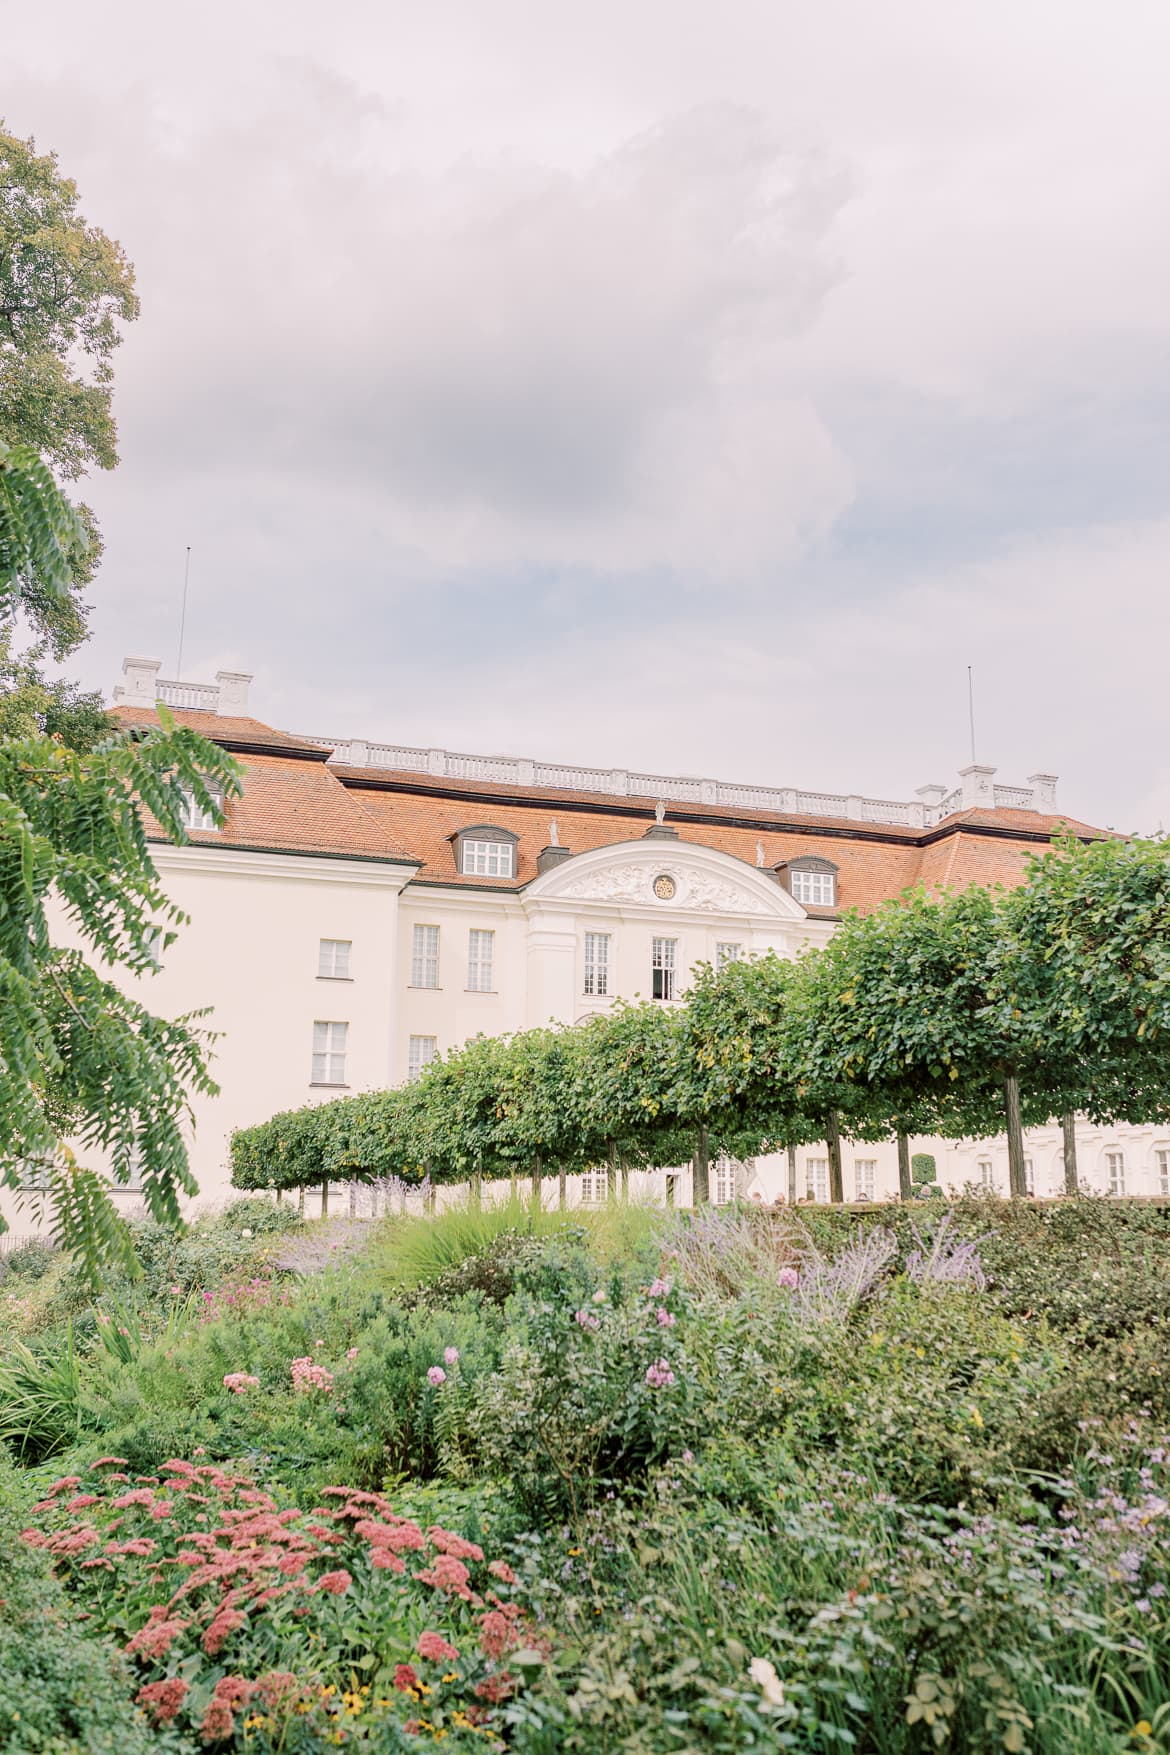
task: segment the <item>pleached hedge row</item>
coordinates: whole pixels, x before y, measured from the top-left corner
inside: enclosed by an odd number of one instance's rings
[[[702,964],[682,1005],[621,1004],[576,1026],[550,1026],[496,1038],[478,1037],[434,1061],[416,1083],[289,1111],[232,1136],[232,1180],[241,1189],[285,1189],[392,1177],[433,1184],[485,1179],[558,1176],[597,1166],[652,1168],[694,1162],[696,1204],[707,1200],[711,1155],[750,1156],[823,1139],[829,1143],[831,1198],[842,1199],[840,1139],[898,1138],[903,1195],[914,1192],[907,1141],[915,1133],[964,1138],[1007,1130],[1013,1195],[1024,1193],[1023,1128],[1083,1113],[1098,1124],[1158,1122],[1170,1115],[1170,851],[1164,841],[1069,840],[1030,862],[1025,883],[1010,892],[910,893],[867,916],[848,916],[828,946],[788,962],[771,953],[714,969]],[[1065,1177],[1077,1187],[1070,1125]]]

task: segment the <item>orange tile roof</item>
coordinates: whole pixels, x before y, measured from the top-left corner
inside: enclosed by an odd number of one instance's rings
[[[304,756],[323,761],[327,760],[328,750],[296,736],[273,728],[251,717],[222,716],[211,712],[182,709],[168,709],[176,722],[195,731],[226,748],[246,747],[303,752]],[[157,725],[159,721],[156,709],[121,703],[111,710],[113,717],[129,725]]]
[[[236,753],[246,771],[243,797],[229,803],[224,831],[196,834],[193,839],[211,844],[406,860],[420,867],[413,882],[515,893],[537,877],[537,857],[550,840],[550,818],[558,817],[561,844],[575,854],[642,837],[654,820],[653,799],[475,781],[326,762],[328,750],[249,718],[230,718],[197,711],[175,711],[175,718]],[[920,883],[931,889],[1017,884],[1025,877],[1027,859],[1061,833],[1096,839],[1105,832],[1064,817],[1014,809],[972,809],[956,813],[929,830],[753,809],[687,803],[669,806],[667,820],[682,841],[713,847],[754,867],[761,842],[766,868],[809,854],[825,857],[838,868],[838,907],[866,911]],[[487,822],[516,834],[516,874],[507,880],[465,875],[456,870],[453,837],[461,830]],[[157,724],[157,714],[146,708],[119,706],[113,711],[125,724]],[[836,911],[809,907],[811,916],[834,919]]]
[[[223,829],[191,832],[190,840],[197,844],[230,848],[344,856],[416,864],[407,850],[321,760],[306,758],[310,748],[253,720],[218,720],[216,715],[186,712],[174,716],[234,752],[243,772],[242,795],[226,802]],[[132,724],[157,724],[157,717],[144,710],[118,708],[118,716]],[[158,824],[150,820],[154,838],[162,838]]]

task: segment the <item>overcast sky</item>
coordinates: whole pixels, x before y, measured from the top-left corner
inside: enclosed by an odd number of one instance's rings
[[[107,537],[89,645],[70,665],[89,684],[112,687],[125,652],[154,655],[174,674],[185,546],[193,551],[184,675],[202,681],[222,666],[251,670],[256,714],[291,729],[901,797],[969,761],[966,666],[975,667],[978,753],[1008,783],[1056,771],[1068,811],[1121,829],[1170,827],[1167,661],[1170,571],[1170,7],[1162,0],[621,0],[311,0],[204,0],[199,9],[58,0],[4,23],[0,109],[10,128],[58,151],[91,219],[120,240],[137,267],[143,312],[117,357],[121,467],[86,486]]]

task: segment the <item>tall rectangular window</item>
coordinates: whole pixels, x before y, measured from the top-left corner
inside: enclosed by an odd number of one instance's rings
[[[581,1204],[594,1205],[604,1204],[608,1196],[608,1172],[604,1170],[595,1170],[581,1174]]]
[[[485,875],[495,877],[511,877],[513,873],[513,843],[506,841],[488,840],[464,840],[462,844],[462,870],[465,875]]]
[[[419,1079],[425,1069],[437,1056],[437,1037],[410,1035],[408,1047],[408,1081],[413,1083]]]
[[[1027,1156],[1024,1160],[1025,1184],[1025,1191],[1028,1198],[1035,1198],[1034,1166],[1033,1160]]]
[[[676,996],[676,961],[677,939],[655,937],[652,941],[652,997],[657,1000],[673,1000]]]
[[[824,1158],[807,1159],[806,1166],[806,1187],[814,1200],[825,1203],[828,1199],[828,1160]]]
[[[494,930],[473,930],[469,932],[468,991],[487,992],[493,991],[493,972]]]
[[[1110,1196],[1121,1197],[1125,1195],[1125,1171],[1124,1154],[1119,1151],[1106,1152],[1106,1165],[1109,1183],[1108,1192]]]
[[[342,941],[330,939],[321,939],[319,943],[319,955],[318,978],[327,979],[350,979],[350,963],[351,941]]]
[[[729,964],[740,960],[742,953],[742,944],[735,942],[719,942],[716,947],[716,968],[717,972]]]
[[[346,1077],[347,1022],[315,1021],[313,1028],[312,1082],[315,1085],[344,1085]]]
[[[611,938],[609,934],[587,932],[584,936],[584,977],[583,990],[586,995],[606,996],[610,993],[609,976],[609,963]]]
[[[994,1188],[994,1168],[991,1160],[979,1160],[976,1165],[980,1186],[987,1188]]]
[[[735,1197],[735,1165],[726,1158],[720,1158],[711,1166],[712,1178],[711,1195],[713,1204],[721,1206],[731,1204]]]
[[[1170,1150],[1162,1148],[1157,1150],[1155,1154],[1159,1185],[1159,1192],[1164,1196],[1170,1196]]]
[[[414,925],[412,939],[411,986],[417,988],[438,988],[439,951],[439,926]]]
[[[875,1196],[876,1160],[868,1159],[855,1160],[854,1171],[855,1200],[873,1200]]]

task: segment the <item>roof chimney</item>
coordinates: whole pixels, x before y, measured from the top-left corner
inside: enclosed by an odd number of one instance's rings
[[[153,708],[156,701],[158,672],[161,668],[161,660],[128,656],[123,659],[122,669],[124,681],[115,687],[113,696],[115,703],[123,702],[128,704],[143,705]]]
[[[249,684],[253,680],[251,674],[220,670],[216,674],[218,689],[217,713],[222,716],[243,716],[247,714]]]
[[[1028,781],[1034,787],[1033,808],[1039,811],[1055,811],[1057,803],[1056,790],[1059,776],[1043,773],[1035,773],[1028,776]]]

